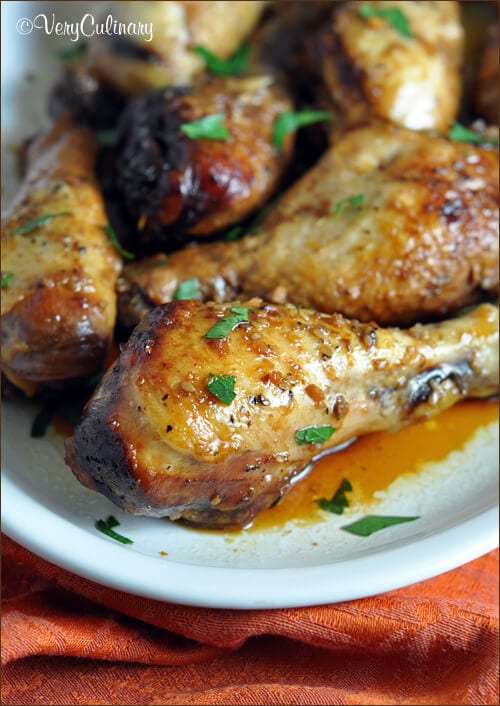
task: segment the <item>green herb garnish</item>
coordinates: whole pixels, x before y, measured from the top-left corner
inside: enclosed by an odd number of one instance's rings
[[[369,515],[348,525],[342,526],[341,529],[356,535],[366,537],[374,533],[391,526],[409,522],[419,519],[419,516],[406,517],[394,516],[385,516]]]
[[[336,429],[329,425],[316,426],[318,427],[313,426],[304,428],[299,430],[295,433],[295,437],[298,444],[301,445],[312,443],[324,443],[330,438]]]
[[[243,235],[248,234],[257,234],[262,232],[263,228],[257,225],[249,227],[248,229],[244,229],[242,225],[237,225],[230,229],[224,238],[227,241],[235,241],[240,239]]]
[[[203,58],[209,71],[214,74],[223,76],[232,75],[239,75],[245,72],[247,68],[250,51],[250,46],[247,44],[243,44],[239,48],[231,57],[225,60],[220,58],[204,47],[198,45],[192,50]]]
[[[94,136],[96,142],[99,146],[106,147],[111,147],[115,146],[118,142],[120,137],[120,130],[117,128],[110,128],[112,129],[100,130],[95,131]]]
[[[234,306],[230,309],[234,315],[224,317],[211,327],[204,337],[210,339],[221,339],[226,337],[230,331],[232,331],[239,323],[248,322],[249,311],[247,307]]]
[[[133,544],[133,540],[130,539],[114,531],[113,528],[118,526],[121,524],[113,516],[109,516],[106,520],[100,520],[96,521],[95,525],[96,529],[111,538],[123,544]]]
[[[352,485],[348,480],[344,479],[340,483],[339,487],[330,500],[324,497],[317,500],[318,503],[322,509],[337,515],[342,515],[344,508],[349,507],[349,502],[345,494],[347,492],[352,492]]]
[[[10,234],[25,234],[31,232],[52,219],[55,218],[72,215],[72,212],[60,212],[58,213],[50,213],[36,218],[23,225],[16,228],[10,230]]]
[[[482,144],[487,143],[498,144],[498,138],[486,137],[475,131],[467,128],[457,122],[454,122],[448,134],[450,140],[458,142],[469,142],[477,144]]]
[[[358,206],[362,204],[364,200],[364,194],[361,193],[356,195],[343,199],[337,202],[334,209],[333,216],[335,218],[338,216],[345,206]]]
[[[245,229],[240,225],[236,225],[228,231],[224,238],[227,241],[232,241],[239,240],[245,232]]]
[[[57,56],[64,61],[71,60],[77,58],[82,55],[86,52],[88,46],[86,42],[81,42],[74,45],[64,48],[57,51]]]
[[[167,264],[168,264],[168,258],[166,257],[162,257],[157,260],[149,264],[151,265],[148,266],[152,267],[156,267],[163,266]]]
[[[229,130],[222,122],[226,117],[225,113],[220,113],[216,114],[208,115],[200,119],[187,123],[181,124],[181,131],[187,136],[192,139],[229,140],[231,136]]]
[[[283,142],[286,135],[297,130],[301,127],[323,121],[332,119],[332,112],[316,110],[303,110],[298,112],[290,111],[286,111],[280,114],[274,123],[273,134],[273,144],[276,150],[281,154],[283,147]]]
[[[1,288],[6,288],[10,283],[14,277],[14,273],[12,272],[7,272],[4,274],[2,274],[1,279]]]
[[[197,278],[192,278],[182,281],[178,286],[175,291],[173,295],[173,300],[180,300],[196,298],[198,291],[198,285],[199,283]]]
[[[43,407],[35,417],[32,424],[30,434],[31,438],[42,438],[45,434],[52,418],[55,412],[55,402],[50,402]]]
[[[234,389],[236,380],[236,376],[224,375],[216,375],[210,374],[207,387],[210,392],[222,402],[228,405],[233,401],[236,396]]]
[[[235,314],[244,317],[244,320],[248,321],[249,315],[249,308],[243,306],[235,305],[230,308],[230,310]]]
[[[396,7],[384,8],[375,8],[367,3],[362,3],[359,8],[359,14],[364,18],[368,19],[373,17],[384,19],[400,34],[407,38],[412,38],[413,34],[406,16],[402,10]]]
[[[113,228],[108,223],[104,227],[107,235],[112,244],[120,255],[125,258],[129,260],[135,259],[135,255],[124,248],[119,241]]]

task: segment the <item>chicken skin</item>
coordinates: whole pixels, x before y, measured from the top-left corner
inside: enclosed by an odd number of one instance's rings
[[[147,34],[123,37],[115,36],[106,42],[101,38],[91,45],[88,62],[88,72],[102,83],[121,93],[135,95],[152,88],[168,86],[191,85],[197,76],[205,71],[205,62],[192,48],[202,46],[223,59],[230,57],[239,47],[258,22],[266,3],[260,0],[247,0],[235,2],[231,0],[217,0],[209,2],[205,0],[170,0],[149,2],[118,2],[114,15],[118,22],[152,24],[152,38]]]
[[[208,526],[245,525],[282,495],[315,456],[329,448],[371,431],[392,430],[436,414],[465,397],[487,397],[498,392],[498,308],[484,303],[464,316],[437,324],[418,325],[406,331],[352,322],[338,314],[328,315],[287,305],[271,305],[255,299],[243,303],[205,304],[193,299],[160,306],[145,317],[91,398],[71,439],[66,441],[66,461],[82,484],[101,492],[120,507],[134,513],[187,521]],[[224,327],[223,337],[213,338],[214,326]]]
[[[122,262],[106,234],[107,221],[102,197],[94,175],[95,145],[91,134],[87,129],[76,127],[62,117],[47,133],[36,140],[29,149],[28,168],[23,185],[2,226],[2,294],[1,317],[2,345],[1,363],[3,372],[12,383],[30,395],[36,392],[40,384],[46,385],[93,374],[100,369],[112,340],[116,316],[115,286]]]
[[[458,2],[415,0],[395,1],[344,2],[333,11],[330,26],[313,39],[312,62],[323,79],[325,92],[340,120],[331,125],[335,131],[348,125],[355,125],[368,119],[380,118],[414,130],[434,129],[445,132],[457,114],[461,91],[461,69],[464,35]]]
[[[192,89],[173,88],[152,92],[132,102],[123,118],[113,177],[118,201],[124,204],[128,215],[137,226],[136,246],[170,246],[189,236],[206,236],[241,220],[272,195],[288,163],[294,142],[292,134],[287,135],[282,150],[278,153],[273,144],[273,127],[279,115],[293,108],[290,98],[270,75],[260,74],[244,77],[213,77],[198,84]],[[218,125],[227,135],[214,139],[204,133],[198,137],[184,134],[185,125],[219,116]]]
[[[288,301],[329,313],[340,312],[352,318],[388,324],[405,324],[438,317],[498,292],[498,151],[491,146],[474,145],[387,125],[363,127],[346,133],[285,195],[262,223],[263,233],[233,242],[221,242],[189,247],[170,256],[164,265],[158,256],[127,266],[119,283],[121,321],[132,326],[151,307],[171,300],[181,281],[196,278],[198,298],[226,302],[240,295],[259,296],[277,302]]]

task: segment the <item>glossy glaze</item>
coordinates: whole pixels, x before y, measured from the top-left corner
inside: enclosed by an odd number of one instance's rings
[[[103,493],[121,507],[138,514],[179,518],[210,526],[243,525],[275,501],[318,453],[362,434],[400,427],[432,416],[466,397],[484,397],[498,392],[498,308],[484,304],[463,317],[432,325],[418,325],[406,331],[350,322],[337,314],[329,316],[291,306],[266,304],[257,299],[246,303],[250,316],[222,339],[208,339],[204,336],[217,321],[231,313],[231,304],[204,304],[192,299],[156,308],[142,322],[94,394],[72,439],[67,442],[67,462],[82,483]],[[211,374],[235,376],[235,398],[227,405],[206,388]],[[336,430],[323,444],[297,444],[296,432],[304,428],[325,425]]]

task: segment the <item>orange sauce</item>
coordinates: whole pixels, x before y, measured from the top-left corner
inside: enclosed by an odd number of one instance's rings
[[[467,401],[458,404],[432,419],[405,428],[395,433],[379,432],[362,437],[344,450],[330,454],[317,462],[311,472],[288,491],[280,503],[257,516],[252,526],[247,531],[274,529],[292,519],[302,524],[308,524],[320,520],[324,513],[315,501],[322,497],[330,499],[344,477],[352,484],[353,491],[346,496],[353,503],[367,503],[374,499],[374,492],[386,489],[399,475],[417,474],[424,463],[443,460],[451,451],[461,449],[480,427],[498,419],[500,405],[494,401]]]
[[[57,433],[65,438],[72,436],[74,431],[75,425],[70,421],[59,415],[54,415],[51,420],[51,424]]]

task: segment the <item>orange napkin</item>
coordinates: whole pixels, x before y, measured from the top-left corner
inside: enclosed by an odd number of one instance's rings
[[[2,641],[3,675],[2,704],[299,704],[498,704],[498,550],[444,575],[376,597],[344,603],[294,609],[251,611],[204,609],[162,603],[111,590],[71,574],[31,554],[5,537],[2,544],[3,578]]]

